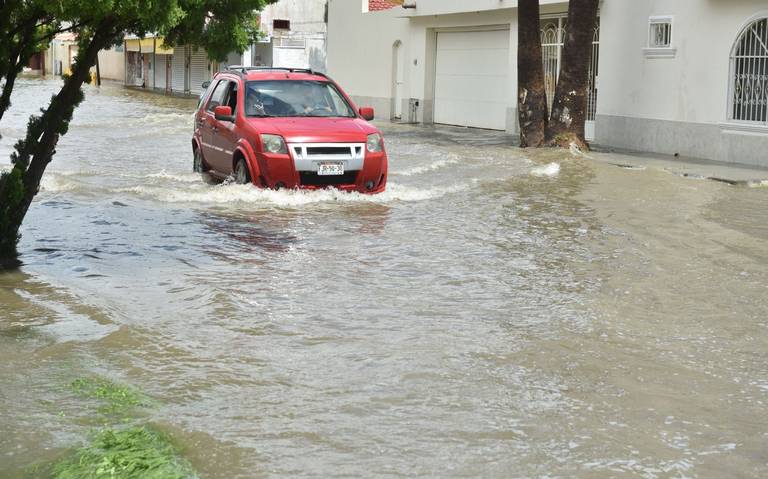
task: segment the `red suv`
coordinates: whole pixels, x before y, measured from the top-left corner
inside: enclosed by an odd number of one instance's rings
[[[339,86],[325,75],[311,70],[249,67],[231,67],[226,71],[217,73],[202,96],[195,118],[195,128],[192,142],[195,172],[208,172],[220,178],[233,177],[237,183],[273,188],[301,188],[312,189],[328,187],[365,193],[380,193],[386,188],[388,162],[381,132],[367,121],[375,116],[372,108],[357,108]]]

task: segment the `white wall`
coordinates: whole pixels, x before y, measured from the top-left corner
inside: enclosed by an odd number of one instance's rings
[[[596,136],[597,142],[609,146],[756,165],[768,166],[768,128],[748,131],[727,124],[729,86],[729,58],[732,46],[746,21],[758,13],[768,11],[768,0],[604,0],[601,4],[600,58],[599,63]],[[381,12],[363,13],[360,0],[329,0],[329,71],[357,101],[372,104],[383,118],[389,116],[393,91],[392,66],[392,47],[396,40],[401,40],[405,58],[403,97],[419,99],[421,104],[418,120],[429,123],[432,117],[436,32],[442,30],[463,30],[501,25],[510,28],[510,61],[507,130],[516,131],[517,0],[417,0],[418,9],[395,8]],[[649,16],[674,16],[673,43],[676,52],[673,58],[652,58],[643,51],[648,46]],[[567,12],[567,1],[542,0],[542,15]]]
[[[381,12],[362,13],[360,0],[329,0],[328,48],[328,72],[356,102],[364,102],[376,109],[376,116],[380,118],[390,118],[390,100],[392,93],[392,49],[397,39],[403,42],[404,58],[409,59],[409,20],[395,17],[395,9]],[[406,88],[403,94],[406,98],[410,95],[406,79]]]
[[[256,45],[256,54],[262,58],[258,62],[277,67],[311,68],[320,71],[327,71],[327,50],[326,41],[327,31],[326,16],[327,0],[281,0],[276,3],[267,6],[261,13],[261,31],[270,36],[283,34],[304,40],[305,48],[282,48],[273,44],[269,46],[271,52],[265,52],[265,44]],[[273,23],[275,19],[290,20],[290,32],[273,31]]]
[[[596,139],[601,144],[632,149],[756,165],[768,166],[768,128],[763,132],[742,132],[727,126],[730,73],[729,59],[732,47],[747,20],[760,12],[768,12],[768,0],[704,0],[606,0],[601,11],[601,30]],[[677,49],[673,58],[650,58],[642,51],[647,45],[649,16],[674,16],[672,46]]]
[[[499,10],[448,15],[405,18],[403,9],[399,8],[378,12],[363,13],[359,0],[330,0],[329,20],[328,71],[357,102],[366,101],[376,108],[378,117],[387,119],[391,114],[391,99],[393,95],[392,49],[396,41],[401,41],[404,54],[404,85],[402,95],[406,102],[410,97],[420,101],[419,121],[431,122],[432,118],[436,32],[440,30],[467,30],[497,27],[510,28],[510,55],[509,92],[507,100],[509,130],[515,130],[516,89],[517,11],[509,8]],[[494,5],[505,3],[496,1]]]
[[[315,33],[327,31],[325,20],[326,4],[328,0],[280,0],[276,3],[266,6],[260,15],[261,19],[261,28],[263,32],[272,35],[272,20],[277,19],[290,20],[291,32]]]
[[[518,5],[518,0],[406,0],[406,3],[416,4],[417,8],[413,9],[402,9],[407,15],[412,16],[444,15],[449,14],[477,12],[492,11],[504,9],[516,9]],[[540,4],[543,9],[552,4],[564,3],[563,0],[540,0]]]
[[[598,114],[604,114],[690,122],[715,123],[726,121],[729,74],[729,57],[732,46],[744,22],[759,10],[768,10],[768,1],[762,0],[701,1],[697,0],[606,0],[602,9]],[[674,58],[647,58],[642,51],[647,44],[649,17],[654,15],[674,15],[673,45],[677,50]]]

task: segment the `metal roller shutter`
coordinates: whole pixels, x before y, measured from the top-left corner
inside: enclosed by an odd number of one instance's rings
[[[509,49],[510,33],[508,29],[489,31],[438,32],[437,37],[434,120],[436,123],[502,130],[506,130],[506,116],[509,92]]]
[[[185,86],[186,72],[186,67],[185,48],[181,47],[176,47],[172,56],[172,62],[171,85],[172,91],[182,93],[186,90]]]
[[[168,55],[155,55],[155,88],[161,90],[165,90],[166,83],[165,82],[166,76],[166,72],[168,69],[167,63]]]
[[[209,64],[206,52],[200,48],[199,50],[192,52],[190,66],[190,92],[194,94],[199,94],[202,89],[202,83],[210,80],[210,73],[208,69]]]
[[[167,55],[155,55],[155,88],[165,90],[166,88],[166,78],[167,62],[166,64]]]

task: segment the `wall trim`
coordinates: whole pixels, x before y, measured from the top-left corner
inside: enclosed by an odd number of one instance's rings
[[[735,122],[724,122],[718,124],[722,132],[727,133],[744,133],[744,132],[760,134],[768,136],[768,124],[737,123]]]

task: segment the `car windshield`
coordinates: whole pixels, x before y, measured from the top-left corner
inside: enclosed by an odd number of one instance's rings
[[[248,117],[356,117],[354,111],[332,83],[322,81],[300,80],[270,80],[268,81],[250,81],[246,83],[245,112]]]

